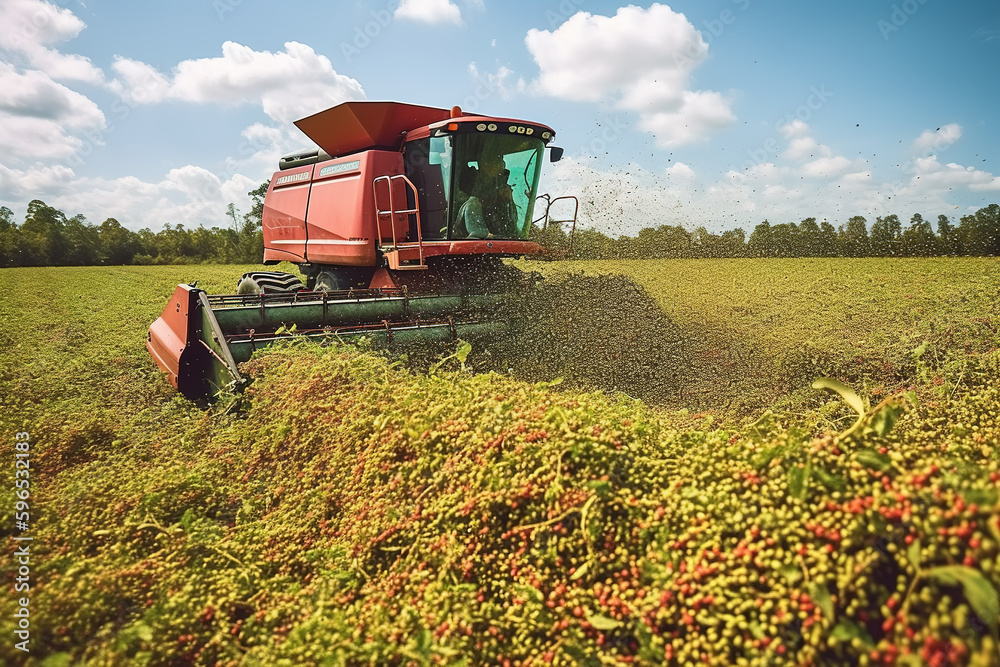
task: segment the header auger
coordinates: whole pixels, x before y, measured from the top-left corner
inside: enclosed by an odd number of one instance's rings
[[[392,343],[413,340],[452,340],[502,330],[505,295],[520,273],[504,265],[501,258],[540,254],[542,247],[529,239],[542,159],[547,146],[554,162],[563,151],[549,145],[555,133],[546,125],[514,119],[465,114],[457,107],[450,110],[391,102],[347,102],[295,122],[318,147],[283,156],[267,190],[263,210],[264,264],[295,263],[306,280],[275,270],[244,274],[234,295],[209,295],[192,285],[179,285],[161,317],[151,326],[146,347],[177,389],[192,400],[209,401],[222,391],[239,391],[248,383],[237,367],[256,350],[289,335],[348,338],[364,336]]]

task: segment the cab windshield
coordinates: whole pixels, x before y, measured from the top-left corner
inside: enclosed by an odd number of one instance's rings
[[[422,236],[425,240],[497,239],[526,240],[529,233],[544,147],[541,139],[520,135],[505,135],[462,133],[435,137],[409,142],[404,150],[406,173],[417,189],[421,214]]]

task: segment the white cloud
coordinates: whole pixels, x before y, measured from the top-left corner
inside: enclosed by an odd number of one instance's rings
[[[69,188],[71,182],[75,175],[72,169],[63,165],[47,166],[35,166],[24,170],[12,169],[0,163],[0,198],[7,201],[28,200],[36,198],[40,193],[57,194]]]
[[[782,157],[793,160],[803,160],[814,156],[828,157],[831,151],[829,147],[821,145],[811,136],[795,136],[789,143],[788,148],[782,153]]]
[[[973,167],[965,167],[956,163],[940,164],[935,155],[925,158],[917,158],[914,163],[914,175],[910,183],[913,187],[919,186],[925,188],[942,189],[950,189],[958,187],[967,187],[971,190],[978,191],[1000,191],[1000,177],[994,177],[992,173],[978,170]]]
[[[84,144],[73,132],[95,131],[105,126],[105,116],[92,100],[54,81],[47,75],[39,71],[18,72],[11,64],[0,62],[0,90],[6,91],[0,98],[0,152],[7,161],[21,162],[67,158]]]
[[[78,55],[60,53],[46,45],[67,41],[77,36],[85,27],[85,23],[71,11],[41,0],[5,0],[0,5],[0,23],[4,28],[0,33],[0,48],[23,56],[31,67],[42,71],[55,79],[77,80],[97,84],[105,82],[103,72],[92,64],[88,58]]]
[[[42,166],[43,161],[67,160],[102,144],[108,126],[101,110],[88,98],[69,89],[37,69],[21,73],[12,65],[0,61],[0,90],[12,91],[0,98],[0,198],[11,203],[40,197],[67,212],[82,213],[94,221],[114,216],[133,229],[141,227],[159,228],[182,220],[187,227],[226,225],[226,205],[232,201],[244,212],[250,205],[246,194],[274,171],[279,156],[291,145],[308,143],[290,122],[347,100],[366,97],[360,83],[335,71],[328,59],[302,43],[288,42],[280,52],[258,51],[229,41],[223,45],[221,57],[185,60],[167,74],[137,60],[117,56],[112,66],[115,79],[107,85],[129,105],[158,103],[169,100],[225,105],[258,104],[278,127],[256,123],[242,131],[240,147],[225,161],[225,168],[214,172],[194,164],[171,170],[157,183],[133,178],[78,178],[68,166]],[[72,21],[72,15],[58,12],[53,16],[65,22],[60,30],[48,24],[53,35],[67,35],[83,26]]]
[[[872,174],[871,170],[864,170],[860,171],[848,173],[842,176],[841,181],[848,186],[863,185],[868,185],[872,183]]]
[[[150,104],[157,103],[165,99],[170,94],[170,82],[153,67],[142,62],[116,56],[112,64],[112,69],[118,77],[110,83],[111,89],[122,97],[125,101],[135,104]]]
[[[69,10],[42,0],[5,0],[0,6],[0,19],[6,28],[0,32],[0,47],[11,50],[22,50],[25,44],[44,44],[69,40],[78,35],[86,24]]]
[[[694,170],[689,166],[682,162],[676,162],[676,163],[667,169],[666,168],[666,173],[669,178],[679,182],[692,182],[696,177]]]
[[[719,93],[712,91],[683,91],[682,96],[682,103],[676,111],[666,111],[641,114],[640,127],[658,137],[661,145],[668,147],[692,143],[702,140],[712,131],[724,128],[732,124],[736,118],[729,108],[728,104]]]
[[[911,153],[918,155],[931,155],[948,147],[958,141],[962,135],[962,127],[956,123],[952,123],[940,127],[935,130],[928,129],[923,131],[919,137],[915,139],[911,146]]]
[[[21,199],[40,197],[49,204],[69,214],[83,213],[95,225],[109,217],[114,217],[124,226],[134,230],[148,228],[157,231],[167,224],[181,223],[187,228],[226,226],[231,223],[226,216],[227,205],[232,201],[241,212],[249,210],[250,202],[246,193],[260,184],[242,175],[235,175],[224,180],[199,166],[188,165],[169,171],[160,181],[150,182],[131,176],[111,179],[99,178],[67,179],[64,172],[45,173],[32,171],[12,174],[15,187],[25,192]],[[6,196],[5,178],[7,170],[0,166],[0,196]],[[46,184],[46,179],[51,183],[59,178],[66,180],[56,188]],[[37,186],[45,187],[45,190],[30,189]]]
[[[460,8],[449,0],[402,0],[393,17],[399,19],[408,19],[431,24],[443,23],[462,24],[461,12]]]
[[[809,125],[800,119],[795,119],[782,125],[779,129],[782,134],[787,138],[799,137],[809,133]]]
[[[803,173],[808,176],[828,178],[832,178],[846,174],[851,169],[853,165],[852,161],[842,156],[832,156],[819,158],[806,163],[801,168]]]
[[[140,103],[154,103],[167,99],[227,105],[259,103],[266,114],[278,123],[285,124],[348,100],[365,99],[364,90],[356,80],[336,72],[328,58],[318,54],[309,46],[295,42],[286,42],[282,52],[256,51],[249,47],[233,42],[224,42],[222,57],[187,60],[177,64],[170,78],[161,74],[147,64],[122,58],[116,59],[113,68],[119,76],[112,85],[125,99]]]
[[[541,70],[533,86],[537,92],[573,101],[612,102],[621,108],[639,112],[641,128],[654,134],[661,145],[672,146],[690,143],[703,139],[714,130],[730,125],[736,120],[727,98],[716,91],[694,91],[689,89],[691,73],[708,56],[708,45],[686,17],[665,5],[653,4],[647,9],[633,6],[621,7],[613,18],[579,11],[554,31],[531,29],[524,42]]]
[[[781,158],[798,163],[797,172],[804,176],[815,178],[834,179],[859,170],[862,165],[843,156],[836,155],[830,147],[820,143],[810,135],[810,127],[803,121],[796,119],[779,127],[780,132],[788,141],[788,147],[780,154]]]

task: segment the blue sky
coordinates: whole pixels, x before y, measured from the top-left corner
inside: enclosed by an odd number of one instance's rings
[[[246,192],[270,176],[281,154],[311,145],[291,121],[350,99],[394,100],[536,120],[553,126],[568,158],[546,169],[543,189],[581,197],[581,223],[616,236],[661,223],[715,231],[815,217],[841,225],[851,216],[957,217],[1000,200],[1000,98],[994,78],[1000,59],[1000,3],[932,0],[847,0],[835,3],[779,3],[760,0],[687,0],[629,5],[599,0],[535,2],[484,0],[359,0],[352,2],[263,3],[250,0],[181,0],[165,3],[3,0],[0,9],[0,201],[22,218],[28,201],[36,198],[97,223],[111,216],[133,229],[180,223],[188,227],[225,225],[226,204],[247,210]]]

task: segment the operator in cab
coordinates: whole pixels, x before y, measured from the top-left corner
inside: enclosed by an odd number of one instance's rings
[[[508,182],[509,171],[505,166],[502,154],[480,156],[476,166],[464,165],[459,176],[457,203],[459,207],[453,231],[452,238],[513,238],[516,232],[517,214],[511,187]]]

